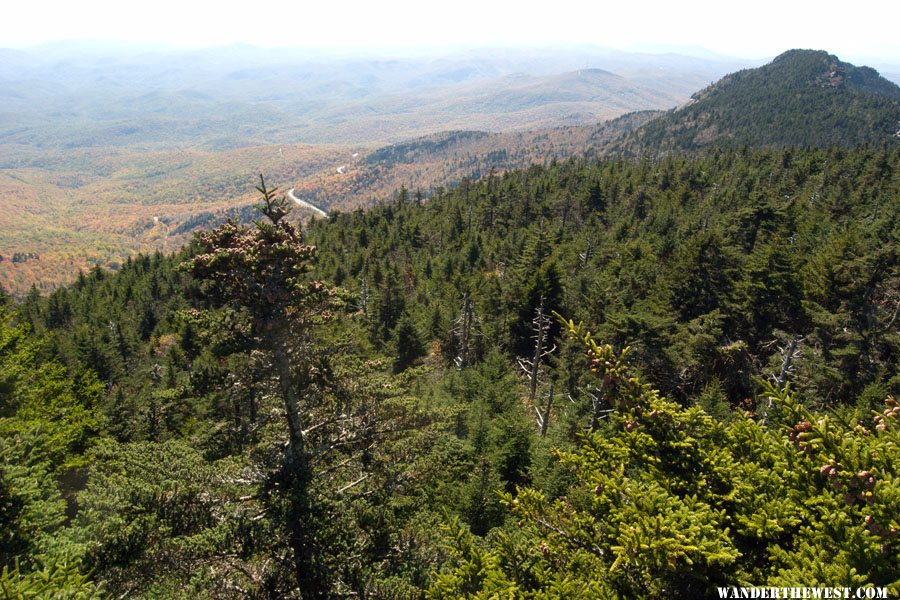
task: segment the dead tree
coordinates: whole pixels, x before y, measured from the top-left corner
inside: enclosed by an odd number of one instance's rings
[[[610,413],[614,412],[615,408],[605,409],[606,404],[598,388],[588,387],[590,388],[577,388],[587,396],[590,401],[591,405],[590,422],[589,420],[588,431],[595,431],[597,428],[601,419],[608,417]],[[578,404],[575,398],[568,394],[569,401],[574,404]]]
[[[533,337],[535,341],[534,352],[531,359],[519,358],[518,363],[530,383],[529,394],[529,402],[534,405],[541,376],[541,368],[545,359],[551,355],[556,349],[555,345],[547,350],[549,331],[552,321],[550,317],[545,311],[543,294],[542,294],[532,322]],[[541,430],[541,436],[545,435],[553,399],[553,385],[551,384],[550,393],[543,410],[535,406],[538,418],[538,423]]]
[[[795,334],[786,346],[778,348],[782,359],[782,363],[778,376],[773,375],[771,378],[775,387],[779,389],[783,388],[787,381],[794,373],[796,369],[794,362],[800,357],[802,352],[800,345],[805,339]],[[772,406],[773,400],[771,394],[767,400],[766,406],[763,412],[760,424],[765,425],[768,416]]]
[[[468,294],[464,294],[460,315],[454,322],[451,334],[456,341],[457,351],[453,361],[457,368],[461,370],[471,365],[473,361],[475,353],[475,341],[478,319],[475,313],[473,302]]]
[[[535,407],[541,437],[545,437],[549,423],[554,395],[554,383],[551,382],[545,404],[542,410],[537,407]]]
[[[586,266],[593,256],[595,251],[595,241],[593,237],[590,237],[586,242],[585,248],[584,252],[579,253],[579,261],[582,267]]]
[[[368,307],[370,295],[366,279],[362,274],[359,278],[360,290],[358,300],[358,308],[364,316],[368,316]]]

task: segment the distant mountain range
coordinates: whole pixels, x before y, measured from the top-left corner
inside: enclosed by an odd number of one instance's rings
[[[237,46],[191,51],[154,50],[124,46],[95,48],[79,44],[54,44],[28,51],[0,50],[0,143],[64,149],[135,146],[164,150],[191,147],[218,150],[276,143],[382,144],[441,131],[478,128],[491,131],[591,124],[635,110],[670,108],[684,102],[695,89],[747,63],[734,59],[627,53],[593,47],[551,48],[543,50],[486,49],[420,57],[386,56],[359,57]]]

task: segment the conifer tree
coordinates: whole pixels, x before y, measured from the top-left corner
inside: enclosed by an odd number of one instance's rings
[[[289,490],[291,507],[288,524],[298,580],[307,597],[320,597],[325,589],[308,523],[310,515],[311,455],[306,443],[306,432],[312,424],[305,421],[306,407],[316,374],[315,360],[310,354],[314,325],[329,316],[329,306],[335,291],[322,282],[308,278],[317,249],[304,243],[301,232],[286,219],[290,206],[284,197],[276,198],[276,189],[268,189],[261,175],[258,188],[263,202],[257,207],[262,216],[250,229],[231,221],[199,236],[200,253],[188,262],[189,271],[203,283],[203,291],[210,302],[247,314],[250,322],[249,338],[270,355],[283,401],[288,433],[288,443],[284,458],[283,474]]]

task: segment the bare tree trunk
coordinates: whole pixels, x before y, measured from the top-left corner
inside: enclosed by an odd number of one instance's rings
[[[289,435],[288,449],[286,458],[290,461],[297,460],[305,460],[305,448],[299,398],[295,384],[288,350],[282,338],[283,334],[275,332],[270,340],[274,363],[285,408]]]
[[[549,423],[554,393],[554,383],[551,382],[545,406],[543,412],[540,427],[540,433],[541,437],[545,437]]]
[[[460,317],[454,323],[454,327],[452,333],[458,340],[459,346],[457,354],[454,360],[458,369],[463,369],[471,365],[474,352],[472,341],[474,334],[473,330],[476,324],[476,319],[473,304],[467,293],[463,298],[463,303]]]
[[[782,364],[779,375],[773,378],[776,387],[783,388],[789,376],[793,371],[793,363],[800,355],[799,344],[804,339],[794,334],[786,347],[781,349],[782,359]],[[771,395],[767,400],[761,419],[761,424],[765,425],[772,407],[773,401]]]
[[[546,330],[544,323],[544,297],[542,293],[540,297],[540,302],[536,313],[535,324],[535,351],[531,365],[531,371],[529,375],[530,381],[530,387],[529,400],[532,404],[535,401],[541,360],[544,354],[544,345]]]
[[[308,455],[306,451],[298,381],[293,372],[287,338],[289,330],[286,322],[275,321],[269,331],[269,343],[285,407],[289,436],[283,467],[284,488],[289,502],[288,512],[285,516],[289,535],[289,544],[293,552],[294,567],[302,598],[317,599],[326,598],[328,589],[327,576],[319,560],[320,553],[315,538],[314,509],[311,494],[312,474]]]
[[[257,421],[257,415],[258,409],[257,402],[256,393],[252,388],[248,400],[248,418],[250,426],[255,426]]]

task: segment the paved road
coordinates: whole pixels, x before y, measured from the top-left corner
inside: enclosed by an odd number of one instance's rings
[[[298,205],[302,207],[310,209],[320,216],[327,219],[328,217],[328,213],[321,209],[306,201],[296,197],[294,194],[294,188],[291,188],[287,193],[288,197]]]

